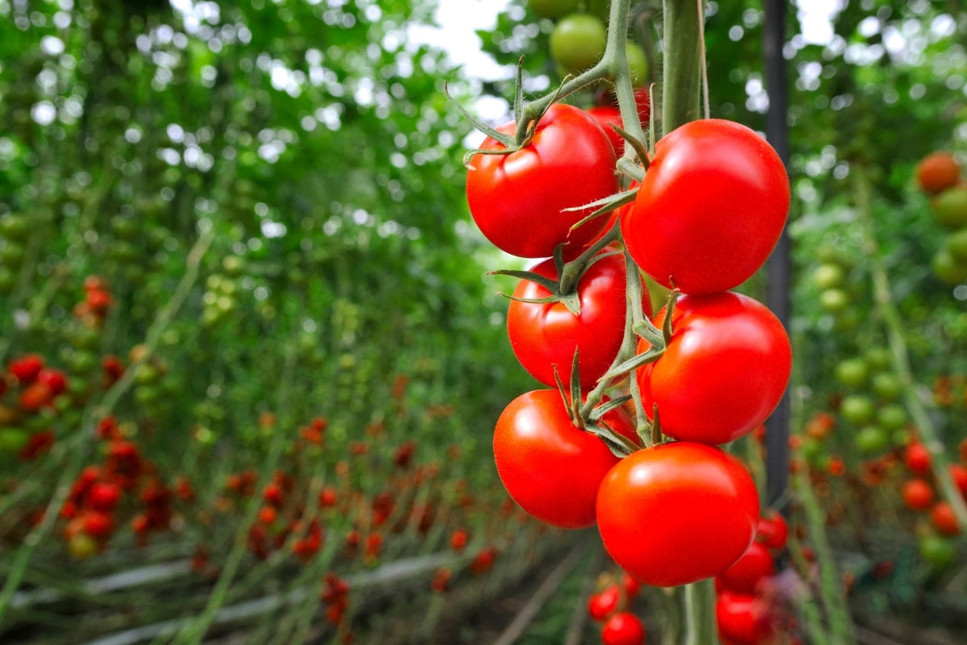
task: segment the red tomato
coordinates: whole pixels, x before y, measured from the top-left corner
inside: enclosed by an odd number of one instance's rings
[[[612,584],[600,592],[591,595],[588,602],[588,611],[589,615],[593,620],[602,621],[615,612],[619,605],[621,598],[621,591],[617,585]]]
[[[608,136],[609,140],[616,155],[619,156],[623,153],[625,142],[622,136],[610,126],[613,124],[623,128],[620,111],[616,106],[607,105],[590,107],[586,110],[599,124]]]
[[[929,483],[921,479],[912,479],[905,482],[901,489],[901,495],[905,505],[911,510],[920,511],[927,510],[931,505],[934,499],[934,493],[933,489]]]
[[[605,257],[592,263],[576,285],[581,311],[576,317],[561,303],[530,303],[512,299],[508,309],[507,324],[510,343],[519,362],[532,376],[545,385],[555,388],[554,366],[558,369],[562,381],[568,384],[575,349],[579,350],[579,369],[582,387],[590,390],[611,365],[620,349],[624,337],[626,309],[626,271],[623,256],[619,254]],[[514,298],[538,299],[550,296],[550,292],[539,284],[525,279],[520,282],[514,292]],[[530,269],[535,273],[556,280],[558,276],[553,260],[548,259]],[[650,312],[650,300],[646,291],[641,303],[645,311]]]
[[[961,495],[967,500],[967,468],[965,468],[959,464],[949,464],[948,469],[949,473]]]
[[[726,591],[719,594],[716,603],[716,616],[719,635],[723,642],[727,642],[733,645],[755,645],[766,642],[773,636],[773,631],[768,622],[767,617],[762,615],[753,596],[745,594]]]
[[[601,480],[618,461],[601,439],[572,425],[558,390],[546,389],[525,393],[513,400],[504,410],[497,421],[493,443],[497,470],[501,480],[511,497],[529,514],[549,524],[564,528],[583,528],[595,523],[595,500]],[[617,408],[604,417],[616,431],[635,436],[634,425],[623,410]]]
[[[947,536],[953,536],[960,533],[960,527],[953,509],[951,505],[945,501],[937,501],[931,509],[930,516],[931,522],[938,532]]]
[[[49,388],[53,396],[57,396],[62,393],[67,389],[67,378],[64,372],[60,370],[51,368],[44,368],[38,373],[36,378],[37,382],[46,384]]]
[[[732,292],[681,297],[674,308],[672,337],[663,356],[656,361],[641,368],[637,375],[647,414],[657,403],[661,428],[664,434],[677,439],[713,444],[722,444],[739,438],[763,423],[779,402],[790,378],[792,355],[789,339],[781,323],[766,307],[748,296]],[[655,325],[662,327],[665,314],[665,308],[656,315]],[[642,340],[640,350],[648,346]]]
[[[640,618],[629,612],[622,612],[612,615],[604,625],[601,632],[602,645],[643,645],[646,641],[646,633]]]
[[[757,529],[756,540],[761,543],[767,548],[774,551],[780,551],[785,548],[788,537],[788,525],[784,517],[779,512],[771,511],[766,515],[761,517]]]
[[[508,154],[476,154],[471,159],[467,179],[467,197],[470,211],[477,225],[491,243],[510,254],[522,257],[551,257],[556,246],[562,243],[579,248],[595,236],[605,224],[605,218],[600,217],[570,232],[571,227],[594,210],[569,211],[565,209],[582,206],[615,193],[619,187],[615,170],[616,157],[607,136],[595,120],[580,108],[555,103],[538,123],[532,140],[521,150]],[[480,147],[485,150],[505,148],[489,136]],[[499,129],[502,133],[512,134],[516,125],[508,124]]]
[[[19,406],[21,410],[31,412],[36,411],[50,403],[54,397],[50,387],[45,383],[36,380],[26,387],[20,395]]]
[[[27,354],[17,358],[9,363],[7,369],[22,385],[33,381],[44,367],[44,360],[39,354]]]
[[[931,455],[927,448],[920,442],[915,442],[908,445],[904,453],[904,464],[910,472],[919,475],[925,475],[929,472],[931,465]]]
[[[644,584],[667,587],[690,583],[717,575],[733,564],[746,550],[753,540],[758,519],[759,499],[754,481],[740,461],[717,447],[691,442],[674,442],[636,452],[620,461],[601,482],[597,502],[597,521],[603,543],[611,557],[626,571]]]
[[[633,207],[622,217],[621,226],[628,250],[640,268],[666,287],[675,286],[684,293],[706,293],[724,291],[739,285],[753,275],[765,261],[778,240],[786,221],[790,202],[789,181],[781,159],[768,143],[754,131],[740,124],[720,119],[707,119],[687,123],[660,139]]]
[[[754,594],[759,581],[775,573],[775,562],[772,555],[762,543],[754,541],[740,558],[732,565],[716,577],[716,585],[721,589],[750,594]]]

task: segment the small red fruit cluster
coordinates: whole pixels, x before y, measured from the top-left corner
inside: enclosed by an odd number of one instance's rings
[[[594,620],[601,623],[601,637],[603,645],[644,645],[646,641],[646,631],[642,622],[629,608],[630,603],[639,594],[640,584],[626,573],[622,573],[619,581],[614,580],[614,576],[605,576],[599,585],[599,589],[588,598],[588,614]]]
[[[954,156],[948,152],[938,151],[925,156],[919,163],[916,169],[916,177],[919,188],[930,197],[930,209],[936,222],[948,231],[943,246],[936,251],[932,259],[931,264],[934,272],[941,281],[953,285],[958,285],[967,281],[967,184],[961,179],[961,168]]]

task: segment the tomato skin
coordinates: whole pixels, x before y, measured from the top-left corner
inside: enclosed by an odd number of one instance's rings
[[[934,500],[935,495],[932,486],[923,479],[915,478],[904,482],[901,488],[901,496],[906,507],[914,511],[925,511],[929,509]]]
[[[637,376],[647,415],[657,404],[662,431],[668,436],[683,440],[722,445],[743,436],[765,421],[781,399],[791,374],[792,351],[788,337],[780,321],[762,304],[747,296],[733,292],[682,297],[675,304],[673,316],[673,332],[663,357],[639,369]],[[655,325],[662,327],[666,310],[662,309],[655,318]],[[639,351],[648,346],[641,341]]]
[[[756,540],[761,543],[768,549],[774,551],[780,551],[785,548],[788,538],[788,524],[783,515],[775,511],[772,511],[767,514],[762,516],[758,524],[756,535]]]
[[[607,135],[609,140],[616,155],[620,155],[623,153],[625,142],[622,136],[610,126],[613,124],[623,128],[620,110],[614,106],[603,105],[590,107],[585,111],[597,121]]]
[[[737,123],[719,119],[705,119],[685,124],[660,139],[632,209],[622,217],[621,226],[628,250],[640,268],[666,287],[675,286],[684,293],[709,293],[729,290],[751,277],[763,264],[778,240],[786,221],[790,203],[789,180],[781,160],[773,148],[753,130]]]
[[[602,479],[619,460],[601,439],[573,426],[558,390],[546,389],[527,392],[514,399],[503,411],[497,421],[493,441],[494,455],[498,474],[508,493],[524,510],[541,521],[562,528],[584,528],[594,524],[596,496]],[[634,433],[634,425],[624,410],[616,409],[604,417],[621,434]]]
[[[616,611],[620,603],[621,597],[621,591],[617,585],[611,585],[600,592],[591,595],[588,602],[588,613],[591,618],[596,621],[603,621],[609,616]]]
[[[719,594],[716,603],[716,616],[719,635],[723,642],[727,642],[733,645],[755,645],[768,641],[773,635],[765,616],[761,616],[754,596],[748,594],[726,591]]]
[[[475,154],[470,161],[466,186],[469,207],[476,224],[491,243],[510,254],[530,258],[550,257],[558,244],[566,242],[571,248],[581,248],[597,234],[605,224],[606,218],[599,217],[569,233],[570,228],[594,210],[568,211],[564,209],[582,206],[617,192],[616,158],[607,135],[593,118],[580,108],[556,103],[550,107],[538,124],[533,138],[527,146],[511,154]],[[480,147],[484,149],[503,149],[503,145],[488,137]],[[507,134],[514,132],[514,124],[508,124],[498,129]]]
[[[759,499],[754,481],[740,461],[717,447],[691,442],[678,441],[638,451],[621,460],[602,481],[597,498],[597,522],[604,546],[613,559],[628,573],[644,584],[666,587],[676,586],[715,576],[731,566],[752,543],[759,514]]]
[[[519,362],[535,378],[547,387],[556,387],[554,372],[555,365],[563,383],[569,382],[575,348],[579,353],[579,368],[582,388],[591,389],[609,368],[620,350],[624,334],[626,310],[626,270],[623,256],[619,254],[599,259],[587,269],[577,284],[580,307],[580,314],[575,316],[561,303],[528,303],[512,299],[508,309],[507,326],[510,343]],[[523,278],[514,291],[514,298],[536,299],[550,296],[546,288]],[[548,259],[533,267],[530,271],[556,280],[558,276],[553,259]],[[650,301],[646,291],[641,303],[645,311],[650,312]]]

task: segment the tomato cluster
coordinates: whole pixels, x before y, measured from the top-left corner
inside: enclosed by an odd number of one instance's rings
[[[930,209],[936,222],[948,230],[943,246],[935,251],[931,264],[934,272],[939,279],[950,285],[959,285],[967,281],[967,185],[961,180],[961,169],[959,163],[951,153],[938,151],[928,155],[921,160],[916,169],[916,177],[918,185],[923,192],[930,197]]]
[[[549,389],[529,391],[510,402],[496,422],[493,445],[498,475],[510,495],[525,511],[548,524],[567,529],[597,525],[603,544],[616,563],[636,579],[649,585],[676,586],[712,577],[730,567],[752,544],[759,515],[759,499],[753,478],[740,461],[718,446],[740,438],[761,426],[780,401],[791,375],[791,346],[783,325],[762,303],[732,290],[750,278],[764,263],[784,228],[790,200],[788,179],[779,156],[755,131],[732,122],[712,118],[688,123],[659,140],[636,187],[621,196],[615,156],[604,131],[580,108],[554,103],[533,123],[503,125],[500,136],[527,133],[513,144],[490,137],[468,159],[467,196],[471,214],[486,238],[513,256],[544,258],[528,272],[506,272],[521,278],[509,306],[507,321],[510,343],[523,368]],[[641,288],[641,272],[673,292],[668,305],[652,317],[647,289]],[[610,217],[585,218],[593,210],[589,205],[632,194],[633,200]]]
[[[587,607],[589,616],[594,620],[601,623],[601,637],[603,645],[644,645],[647,639],[647,633],[642,622],[630,609],[630,604],[640,592],[640,584],[625,572],[617,579],[614,575],[606,574],[598,580],[598,589],[589,597]]]

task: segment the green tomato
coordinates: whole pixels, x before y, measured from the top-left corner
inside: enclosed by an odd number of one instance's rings
[[[20,267],[23,263],[25,255],[25,248],[20,242],[16,242],[9,238],[4,245],[0,249],[0,266],[6,267],[12,269]]]
[[[849,305],[849,296],[844,290],[837,288],[823,290],[820,294],[820,305],[822,309],[830,313],[835,313],[843,311]]]
[[[891,365],[892,359],[892,353],[888,348],[880,346],[873,346],[864,353],[864,357],[871,370],[878,371],[887,369]]]
[[[906,426],[908,420],[908,416],[905,406],[898,404],[888,404],[879,409],[876,416],[878,424],[889,431],[898,430]]]
[[[626,42],[626,54],[631,76],[632,84],[636,86],[641,86],[648,80],[649,64],[644,50],[637,42],[630,40]]]
[[[9,240],[23,241],[27,238],[30,231],[30,223],[25,215],[17,213],[8,213],[0,217],[0,236],[7,238]]]
[[[876,425],[868,425],[859,430],[855,437],[855,443],[858,449],[865,453],[874,453],[882,451],[889,447],[891,438],[890,434],[880,427]]]
[[[561,18],[550,35],[550,46],[552,58],[565,73],[578,74],[595,65],[601,58],[604,52],[606,43],[606,31],[603,21],[589,14],[573,13]]]
[[[25,428],[10,426],[6,427],[0,427],[0,454],[5,453],[16,453],[23,449],[27,444],[31,435]]]
[[[961,186],[956,186],[943,191],[930,201],[930,206],[935,220],[943,226],[953,229],[967,226],[967,187]]]
[[[946,240],[945,247],[947,251],[958,263],[967,265],[967,228],[963,228],[950,234]]]
[[[837,288],[842,286],[845,280],[846,272],[841,264],[830,262],[824,262],[815,268],[812,274],[812,281],[821,290]]]
[[[934,568],[944,568],[952,564],[956,556],[956,548],[953,540],[933,534],[928,534],[921,537],[919,543],[919,551],[922,558]]]
[[[843,385],[850,388],[857,388],[861,387],[866,383],[869,373],[869,368],[865,360],[859,357],[844,359],[835,366],[835,378]]]
[[[932,268],[936,276],[942,281],[950,285],[958,285],[967,280],[967,264],[963,264],[957,261],[955,257],[949,252],[947,248],[942,248],[934,254],[931,263]]]
[[[890,372],[881,372],[874,375],[872,382],[872,389],[875,394],[882,399],[890,401],[898,399],[902,392],[902,384],[898,376]]]
[[[844,419],[856,426],[863,426],[869,423],[873,420],[876,413],[876,406],[874,400],[870,397],[864,394],[852,394],[843,398],[840,408],[840,413]]]
[[[581,0],[528,0],[528,4],[536,16],[543,18],[555,19],[563,16],[576,10]]]

